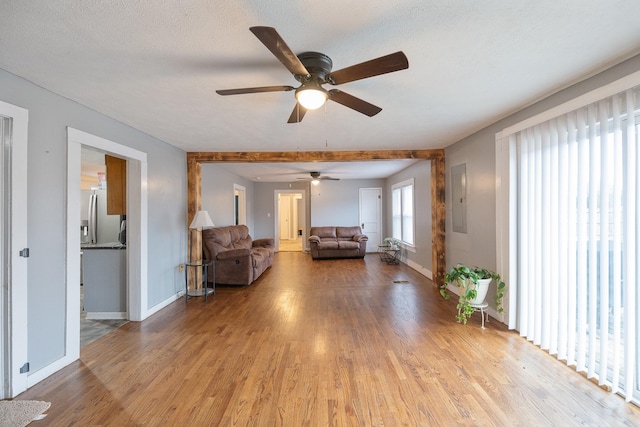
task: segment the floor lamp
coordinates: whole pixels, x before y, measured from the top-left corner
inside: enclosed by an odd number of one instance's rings
[[[196,229],[201,231],[205,227],[213,227],[215,226],[212,220],[207,211],[202,210],[197,212],[194,218],[189,227],[189,229]],[[192,257],[192,247],[191,230],[188,236],[190,236],[189,249],[189,262],[193,262]]]

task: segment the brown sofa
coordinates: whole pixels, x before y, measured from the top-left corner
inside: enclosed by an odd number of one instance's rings
[[[365,256],[368,237],[363,234],[360,226],[352,226],[348,227],[340,226],[324,226],[320,227],[310,227],[310,233],[309,242],[312,259],[337,258],[362,258]]]
[[[252,240],[247,226],[241,225],[206,229],[202,231],[203,249],[203,255],[204,259],[215,261],[215,283],[230,285],[248,285],[255,281],[264,271],[272,265],[275,251],[274,238],[267,238]],[[214,282],[213,268],[210,267],[208,273],[208,282]]]

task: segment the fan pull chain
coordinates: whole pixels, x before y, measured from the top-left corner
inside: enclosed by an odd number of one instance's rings
[[[327,129],[328,117],[327,104],[326,101],[324,105],[325,121],[325,148],[328,149],[328,144]]]
[[[297,118],[296,133],[296,151],[298,159],[300,150],[299,146],[300,144],[300,125],[299,127],[300,119],[300,104],[296,102],[296,114]]]

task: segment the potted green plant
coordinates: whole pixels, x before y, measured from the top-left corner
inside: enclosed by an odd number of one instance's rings
[[[450,298],[447,287],[448,283],[455,283],[461,291],[458,306],[457,304],[458,314],[456,317],[458,321],[466,324],[468,319],[474,312],[476,307],[484,302],[485,297],[491,282],[495,281],[497,286],[495,296],[496,311],[502,314],[503,310],[502,302],[504,295],[506,285],[499,274],[486,268],[475,267],[471,268],[463,264],[458,264],[447,273],[444,278],[444,283],[441,285],[440,292],[443,298],[448,299]]]
[[[400,240],[396,239],[392,237],[386,237],[382,240],[385,245],[390,247],[390,249],[395,250],[397,250],[399,248]]]

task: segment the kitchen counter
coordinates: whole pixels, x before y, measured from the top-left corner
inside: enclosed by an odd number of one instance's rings
[[[98,244],[82,243],[81,246],[81,250],[102,249],[114,249],[118,250],[122,249],[126,249],[126,245],[119,242],[108,242],[106,243],[96,243]]]

